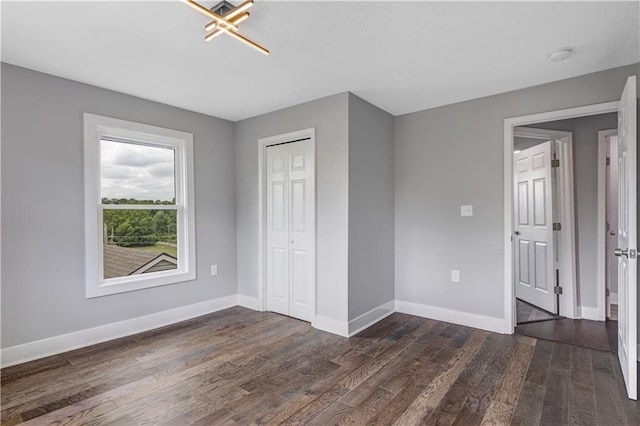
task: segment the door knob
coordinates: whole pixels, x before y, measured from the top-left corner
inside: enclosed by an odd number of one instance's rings
[[[628,257],[628,249],[626,249],[616,248],[614,251],[615,256],[619,257],[624,256]]]
[[[515,234],[516,235],[520,235],[520,231],[517,231],[516,229]]]

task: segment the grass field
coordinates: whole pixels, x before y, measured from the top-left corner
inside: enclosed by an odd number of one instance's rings
[[[154,245],[152,246],[142,246],[130,247],[132,248],[160,253],[164,253],[174,257],[177,258],[177,247],[174,247],[162,245]]]

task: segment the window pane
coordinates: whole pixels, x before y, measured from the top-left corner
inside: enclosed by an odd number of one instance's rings
[[[140,210],[128,209],[122,210],[104,209],[103,214],[103,244],[104,254],[103,259],[104,279],[155,272],[166,270],[177,269],[177,210]]]
[[[101,198],[103,204],[175,204],[175,152],[174,148],[102,139],[100,144],[101,154]]]

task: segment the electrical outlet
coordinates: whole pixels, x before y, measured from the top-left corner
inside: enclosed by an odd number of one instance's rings
[[[452,270],[451,273],[451,281],[454,282],[460,282],[460,271],[458,270]]]
[[[217,265],[213,264],[215,265],[211,265],[211,275],[213,276],[217,275],[218,271],[217,269]]]
[[[465,205],[461,206],[461,216],[473,216],[473,209],[471,205]]]

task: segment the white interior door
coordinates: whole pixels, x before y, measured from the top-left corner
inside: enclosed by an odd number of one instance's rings
[[[515,176],[514,189],[516,234],[515,239],[515,253],[516,297],[553,313],[557,313],[557,298],[554,292],[554,259],[552,183],[552,142],[549,141],[514,154],[514,172]]]
[[[313,145],[310,139],[296,142],[267,147],[267,225],[266,252],[267,310],[279,313],[307,321],[311,321],[315,273],[315,170]]]
[[[619,104],[618,115],[618,175],[619,179],[618,216],[618,247],[615,252],[618,257],[618,295],[619,301],[618,324],[618,354],[629,398],[637,400],[637,215],[637,166],[636,79],[634,75],[628,79]]]
[[[289,316],[289,189],[289,148],[285,145],[267,147],[267,246],[266,251],[267,277],[267,310]]]

